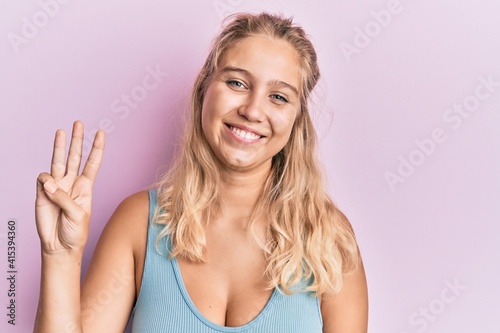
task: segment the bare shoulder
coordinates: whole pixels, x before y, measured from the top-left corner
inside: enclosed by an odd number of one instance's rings
[[[324,326],[323,333],[366,333],[368,322],[368,294],[366,276],[360,252],[358,264],[353,271],[343,275],[343,284],[341,289],[338,294],[327,294],[322,296],[321,301],[321,310]],[[335,207],[335,216],[336,222],[340,224],[354,234],[353,228],[349,220],[344,213]]]
[[[354,233],[353,227],[352,226],[349,220],[345,214],[339,209],[336,206],[335,208],[335,213],[336,221],[346,227],[352,232]]]
[[[133,220],[137,218],[142,218],[147,217],[149,210],[149,202],[148,191],[141,191],[127,197],[120,203],[115,212],[113,217],[116,215],[120,215],[125,214],[131,218],[127,219],[117,222],[120,223],[134,222]],[[112,218],[108,224],[115,222]]]
[[[331,294],[323,295],[321,299],[321,310],[324,326],[323,333],[366,333],[368,324],[368,294],[366,277],[364,268],[360,255],[358,264],[355,270],[343,276],[343,284],[339,294]]]
[[[142,191],[131,195],[123,200],[116,209],[111,217],[102,233],[100,242],[105,241],[109,237],[113,239],[113,243],[123,242],[123,246],[128,247],[135,255],[143,249],[146,241],[147,231],[147,226],[149,214],[149,199],[147,191]]]
[[[82,285],[82,322],[85,332],[123,332],[127,323],[130,313],[136,298],[141,281],[147,240],[147,229],[149,210],[149,198],[146,190],[132,195],[123,200],[117,208],[106,225],[100,237]],[[106,302],[102,303],[102,296],[106,294]]]
[[[117,228],[121,229],[125,227],[124,232],[132,234],[144,228],[147,223],[149,212],[149,197],[147,191],[142,191],[131,195],[123,200],[116,209],[106,226],[106,228]]]
[[[136,296],[138,293],[141,282],[145,256],[145,252],[147,240],[147,233],[149,213],[149,196],[147,191],[142,191],[131,195],[122,201],[119,205],[109,221],[101,237],[108,238],[114,243],[121,242],[122,251],[124,250],[132,256],[134,265],[136,288]]]

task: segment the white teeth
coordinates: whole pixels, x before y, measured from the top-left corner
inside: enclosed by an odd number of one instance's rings
[[[247,132],[238,128],[232,127],[234,126],[229,126],[230,129],[241,138],[247,140],[254,140],[260,138],[260,136],[256,134],[251,132]]]

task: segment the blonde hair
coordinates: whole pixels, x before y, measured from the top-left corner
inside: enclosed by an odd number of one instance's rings
[[[191,97],[191,118],[187,124],[182,147],[168,172],[158,183],[158,208],[155,214],[155,223],[166,225],[158,236],[157,243],[163,237],[170,235],[172,245],[170,257],[179,256],[191,261],[202,261],[206,242],[204,226],[221,208],[221,199],[219,195],[220,173],[217,160],[202,131],[201,120],[202,105],[207,86],[215,73],[222,58],[230,48],[243,39],[257,35],[266,35],[273,38],[287,41],[298,53],[302,68],[301,108],[293,127],[289,140],[283,149],[273,157],[271,170],[262,190],[261,199],[256,205],[249,223],[249,229],[264,252],[267,260],[265,273],[270,288],[278,287],[287,294],[300,290],[310,291],[318,295],[328,292],[338,292],[341,288],[344,274],[356,267],[359,259],[355,237],[346,218],[335,206],[323,187],[323,181],[316,157],[316,135],[308,110],[308,99],[320,76],[315,49],[302,28],[293,24],[292,20],[266,13],[256,14],[238,14],[233,17],[216,39],[203,67],[196,80]],[[258,242],[252,227],[259,216],[269,218],[267,243]]]

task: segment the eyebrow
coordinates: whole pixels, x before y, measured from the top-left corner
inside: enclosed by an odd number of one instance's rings
[[[299,96],[299,94],[298,89],[291,85],[283,81],[279,80],[273,80],[269,82],[268,81],[268,86],[276,86],[282,88],[287,88],[289,89],[298,96]],[[253,75],[248,71],[244,69],[236,67],[232,67],[228,66],[221,69],[220,72],[221,74],[229,72],[238,72],[243,74],[247,76],[253,77]]]

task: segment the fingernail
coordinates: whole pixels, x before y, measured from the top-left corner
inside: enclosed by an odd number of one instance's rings
[[[51,194],[54,194],[57,190],[58,189],[57,185],[49,181],[48,181],[44,183],[44,189]]]

